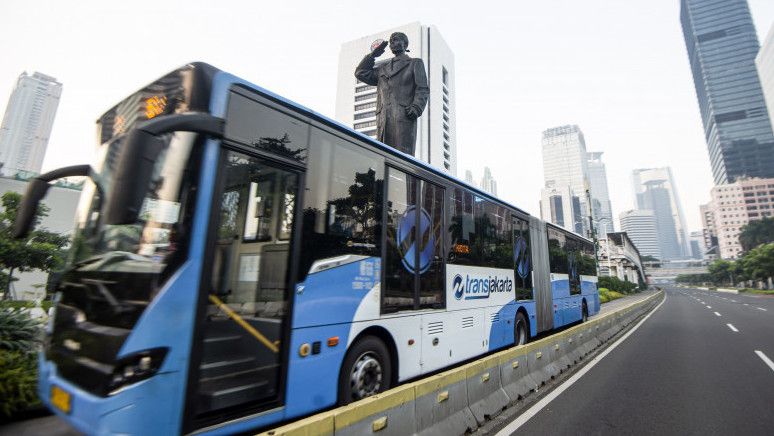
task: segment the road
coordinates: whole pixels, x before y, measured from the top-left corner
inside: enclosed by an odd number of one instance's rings
[[[738,295],[684,288],[670,288],[662,305],[629,336],[583,374],[584,369],[547,396],[544,401],[557,394],[556,398],[546,404],[537,404],[491,434],[567,435],[586,434],[627,435],[657,434],[662,435],[721,434],[774,435],[774,298],[769,296]]]

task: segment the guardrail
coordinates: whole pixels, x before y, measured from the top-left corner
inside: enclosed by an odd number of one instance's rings
[[[462,366],[410,383],[405,384],[355,403],[315,415],[260,434],[266,436],[352,435],[455,435],[475,430],[507,407],[534,392],[597,348],[651,309],[664,297],[662,291],[645,299],[543,339],[521,346],[498,352]]]

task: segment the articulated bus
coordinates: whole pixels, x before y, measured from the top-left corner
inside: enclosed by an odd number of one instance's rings
[[[39,396],[58,415],[85,433],[169,434],[178,433],[226,434],[260,429],[378,393],[398,384],[495,350],[522,344],[538,334],[586,319],[599,311],[594,245],[587,239],[536,219],[519,209],[350,128],[209,65],[195,62],[170,73],[114,106],[97,121],[99,148],[97,162],[55,170],[31,181],[14,228],[18,237],[29,232],[36,208],[53,179],[86,176],[66,266],[48,281],[56,300],[39,365]]]

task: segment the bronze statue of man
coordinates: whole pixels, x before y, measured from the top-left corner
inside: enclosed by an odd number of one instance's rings
[[[396,32],[390,36],[389,45],[394,57],[376,64],[375,59],[383,54],[388,43],[384,41],[367,54],[356,68],[355,75],[362,82],[377,87],[377,105],[376,109],[377,125],[377,139],[382,142],[410,155],[414,155],[417,127],[417,119],[423,112],[429,96],[429,87],[422,59],[410,58],[406,53],[408,49],[408,38],[404,33]]]

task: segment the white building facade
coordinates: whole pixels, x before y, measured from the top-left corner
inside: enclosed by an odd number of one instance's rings
[[[489,167],[484,167],[484,174],[482,178],[480,188],[486,192],[493,195],[493,196],[497,196],[497,184],[496,180],[492,177],[491,171]]]
[[[378,39],[389,40],[389,36],[395,32],[404,32],[409,40],[409,56],[423,60],[428,79],[430,93],[427,106],[417,122],[417,140],[414,157],[456,177],[457,173],[456,113],[455,109],[456,99],[454,55],[438,31],[434,26],[426,26],[416,22],[362,37],[342,45],[339,60],[336,105],[336,119],[362,133],[376,137],[376,87],[359,82],[354,75],[356,67],[366,54],[370,52],[372,43]],[[377,62],[390,59],[393,54],[387,49]]]
[[[545,130],[542,136],[542,151],[544,175],[544,187],[561,191],[568,187],[571,192],[570,198],[574,197],[578,199],[579,205],[577,212],[583,217],[588,217],[589,213],[586,191],[589,182],[588,177],[588,166],[585,140],[583,134],[577,125],[567,125]],[[590,231],[587,221],[582,219],[579,229],[562,226],[584,236],[588,236]]]
[[[662,258],[657,232],[656,218],[652,210],[631,210],[620,213],[620,226],[622,231],[626,233],[639,252],[643,256],[651,256],[661,260]]]
[[[0,175],[14,175],[18,173],[40,173],[43,160],[51,133],[62,90],[62,84],[52,77],[36,72],[31,75],[24,72],[19,77],[9,100],[0,129]]]
[[[565,185],[560,187],[549,186],[542,189],[540,203],[541,219],[550,222],[575,233],[582,234],[584,227],[584,217],[581,211],[580,199],[575,195],[569,186]]]
[[[711,202],[701,207],[705,215],[703,221],[705,233],[716,236],[719,256],[724,259],[735,259],[743,255],[743,249],[739,241],[739,235],[743,227],[752,221],[774,217],[774,179],[752,178],[748,179],[737,179],[736,183],[719,185],[711,189]]]

